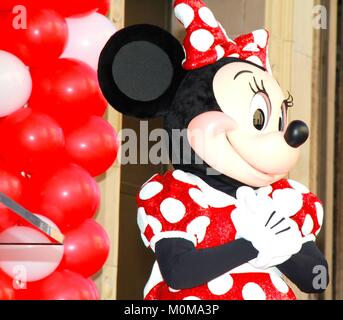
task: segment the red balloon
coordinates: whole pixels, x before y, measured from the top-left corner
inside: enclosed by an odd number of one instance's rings
[[[91,11],[96,11],[100,5],[100,0],[82,0],[64,1],[48,0],[44,2],[46,6],[51,7],[55,10],[67,17],[70,16],[76,16],[83,15],[93,12]]]
[[[14,7],[19,6],[17,5],[22,5],[26,7],[32,0],[19,0],[21,1],[15,0],[1,0],[0,5],[0,11],[12,11]]]
[[[100,270],[106,261],[109,253],[110,242],[105,230],[98,223],[91,219],[88,219],[77,228],[72,230],[65,234],[64,250],[64,255],[61,266],[66,269],[79,273],[86,277],[90,277]]]
[[[26,205],[28,209],[32,211],[47,217],[51,220],[64,232],[76,227],[88,218],[92,218],[98,209],[100,201],[100,190],[95,180],[82,168],[73,164],[71,164],[59,169],[51,175],[46,176],[42,176],[36,179],[33,175],[31,187],[31,196]]]
[[[48,1],[56,1],[54,0],[1,0],[0,5],[0,10],[3,11],[13,11],[14,8],[18,6],[23,6],[30,9],[33,8],[43,8],[48,6],[44,6],[44,2],[45,3]]]
[[[93,295],[94,300],[100,300],[100,294],[96,284],[95,283],[92,279],[87,279],[92,289]]]
[[[63,271],[57,271],[43,280],[27,284],[27,289],[18,291],[15,297],[19,300],[99,300],[99,295],[94,287],[94,283],[80,275],[71,271],[65,270]]]
[[[84,124],[80,127],[67,133],[66,134],[66,152],[70,162],[76,163],[84,168],[93,176],[97,176],[105,172],[114,162],[116,160],[118,148],[118,140],[115,131],[109,123],[100,117],[93,116]]]
[[[67,24],[64,18],[56,12],[51,10],[30,8],[26,13],[27,21],[25,26],[17,28],[13,25],[19,21],[22,25],[24,18],[19,19],[20,15],[9,12],[1,15],[1,34],[0,49],[11,52],[23,61],[27,65],[31,67],[41,67],[57,59],[63,52],[67,42],[68,34],[68,29]]]
[[[22,185],[21,180],[19,177],[5,169],[0,168],[0,191],[16,201],[19,201],[22,194]],[[0,232],[4,230],[17,224],[21,220],[18,215],[15,214],[2,204],[0,204]]]
[[[1,270],[0,273],[0,301],[3,300],[15,300],[15,290],[13,284],[13,280],[2,272]]]
[[[51,166],[51,161],[58,158],[59,153],[63,150],[65,142],[63,131],[55,121],[47,115],[36,112],[29,108],[23,108],[5,118],[0,125],[0,131],[1,137],[7,137],[0,142],[3,158],[9,163],[19,169],[31,173],[36,170],[40,171],[47,166]]]
[[[107,16],[109,12],[110,8],[110,0],[99,0],[100,4],[99,5],[98,11],[99,13],[104,15]]]
[[[64,16],[80,16],[88,14],[99,9],[101,13],[105,12],[105,7],[109,8],[110,4],[110,0],[73,0],[68,3],[68,2],[61,0],[5,0],[1,0],[0,7],[0,11],[12,11],[14,7],[18,5],[22,5],[28,8],[47,8],[52,9],[58,12]]]
[[[33,89],[29,105],[32,109],[44,112],[53,117],[59,122],[65,126],[70,127],[75,127],[75,124],[85,121],[89,116],[94,115],[103,116],[107,103],[100,90],[96,73],[92,68],[83,62],[71,59],[59,59],[56,63],[46,68],[36,69],[31,69],[31,74],[33,81]]]
[[[105,9],[105,5],[109,7],[110,5],[110,0],[73,0],[68,2],[61,0],[5,0],[1,0],[0,7],[0,11],[5,10],[12,11],[13,8],[19,4],[29,8],[47,8],[52,9],[58,12],[64,16],[79,16],[91,13],[91,12],[101,8],[101,14]]]

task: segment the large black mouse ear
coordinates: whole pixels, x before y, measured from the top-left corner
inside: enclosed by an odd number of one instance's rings
[[[182,62],[185,56],[182,46],[170,33],[158,27],[150,25],[135,25],[123,29],[114,34],[108,42],[102,52],[99,60],[98,75],[100,86],[104,95],[110,104],[121,113],[143,119],[162,116],[167,113],[174,98],[177,90],[186,72],[182,69]]]

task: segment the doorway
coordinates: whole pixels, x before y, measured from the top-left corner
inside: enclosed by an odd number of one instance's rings
[[[137,211],[136,196],[143,183],[156,173],[162,173],[167,169],[164,165],[155,166],[151,164],[123,165],[121,173],[120,203],[119,246],[117,299],[122,300],[141,300],[143,297],[143,290],[151,271],[154,260],[154,256],[151,250],[146,248],[142,242],[136,220]],[[143,23],[153,24],[163,28],[168,29],[169,21],[169,5],[168,1],[145,0],[132,0],[126,1],[125,16],[125,26]],[[132,129],[137,133],[138,139],[138,156],[140,153],[139,143],[140,139],[140,128],[141,122],[136,119],[124,116],[122,125],[123,129]],[[150,120],[148,124],[149,132],[162,126],[162,119]]]

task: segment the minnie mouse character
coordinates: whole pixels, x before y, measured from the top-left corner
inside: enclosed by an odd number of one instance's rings
[[[327,274],[328,264],[314,241],[323,223],[323,208],[319,199],[301,184],[285,178],[298,159],[299,149],[310,136],[306,124],[298,120],[287,125],[287,109],[294,106],[291,95],[286,99],[277,81],[273,78],[268,61],[268,31],[260,30],[231,40],[205,4],[199,0],[176,0],[175,13],[187,30],[184,47],[167,31],[151,25],[135,25],[119,31],[111,38],[102,52],[99,64],[99,81],[104,94],[110,104],[123,114],[143,119],[162,117],[170,138],[170,155],[175,171],[153,177],[144,184],[137,197],[138,208],[138,223],[144,243],[154,251],[157,259],[143,296],[148,300],[180,300],[184,299],[225,300],[275,299],[284,300],[297,299],[283,279],[284,275],[306,293],[320,293],[326,288],[315,284],[315,267],[320,266]],[[174,130],[186,130],[187,134],[182,145],[173,143]]]

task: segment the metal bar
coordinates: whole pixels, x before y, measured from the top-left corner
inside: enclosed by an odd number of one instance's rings
[[[40,230],[51,238],[58,242],[59,244],[63,244],[64,240],[64,235],[59,231],[55,228],[44,221],[32,213],[4,194],[0,192],[0,203],[1,203],[18,215],[26,221]]]

